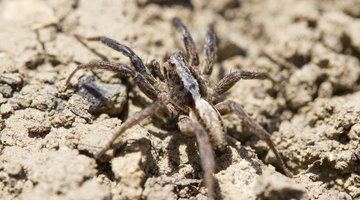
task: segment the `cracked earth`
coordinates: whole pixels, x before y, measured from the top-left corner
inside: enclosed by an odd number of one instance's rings
[[[73,35],[92,36],[106,35],[129,46],[147,63],[154,59],[164,62],[172,52],[183,48],[181,39],[172,26],[171,19],[176,16],[183,19],[202,53],[207,25],[215,20],[218,40],[217,61],[211,78],[216,81],[228,73],[240,69],[267,72],[279,82],[276,86],[267,81],[241,81],[224,96],[243,105],[248,113],[267,129],[290,170],[296,176],[291,179],[281,174],[274,156],[265,143],[249,133],[236,116],[228,115],[224,119],[228,134],[236,138],[224,154],[216,155],[217,199],[360,199],[360,4],[358,0],[339,1],[253,0],[247,1],[231,0],[207,2],[200,0],[175,1],[157,0],[111,1],[60,0],[0,0],[0,199],[206,199],[206,190],[202,183],[202,173],[197,147],[194,138],[180,134],[177,130],[154,119],[148,119],[127,131],[117,146],[115,157],[97,161],[92,157],[107,141],[115,129],[126,119],[149,104],[150,100],[143,96],[133,82],[113,73],[100,70],[81,70],[74,77],[69,88],[65,89],[64,80],[78,64],[100,59],[129,64],[128,59],[117,52],[95,42],[83,42],[76,39]],[[97,92],[102,98],[92,94],[89,90]]]

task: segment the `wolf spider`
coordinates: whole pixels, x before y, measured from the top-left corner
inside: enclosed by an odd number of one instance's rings
[[[214,191],[214,177],[213,177],[215,165],[213,149],[220,151],[224,150],[227,144],[227,138],[225,134],[225,129],[221,115],[228,114],[234,112],[251,131],[255,135],[266,142],[275,155],[282,169],[288,177],[292,176],[270,138],[270,134],[244,111],[243,107],[234,101],[225,101],[214,105],[215,100],[222,94],[227,91],[236,83],[241,79],[266,79],[274,81],[267,73],[238,70],[226,76],[217,84],[211,83],[208,77],[212,71],[215,59],[216,51],[216,38],[213,24],[210,25],[206,35],[205,54],[205,60],[201,68],[199,66],[200,62],[194,41],[186,27],[179,18],[175,17],[172,21],[176,29],[182,34],[184,44],[186,49],[186,53],[179,51],[171,55],[168,61],[164,63],[162,69],[158,61],[153,61],[146,67],[140,57],[133,52],[130,48],[107,37],[99,37],[81,38],[90,41],[98,41],[119,52],[126,56],[130,59],[133,68],[126,65],[102,61],[94,61],[80,65],[71,73],[66,82],[68,85],[71,78],[79,69],[88,68],[99,68],[116,72],[124,76],[133,78],[140,89],[146,96],[153,100],[152,104],[128,119],[123,123],[104,147],[96,154],[96,158],[100,158],[108,150],[112,148],[116,139],[128,129],[137,124],[149,116],[156,115],[166,119],[177,119],[177,124],[180,131],[185,134],[190,135],[195,135],[197,140],[201,161],[201,166],[204,172],[204,181],[207,188],[207,194],[209,199],[213,199]]]

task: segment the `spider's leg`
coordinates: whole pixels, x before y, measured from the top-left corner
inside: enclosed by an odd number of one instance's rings
[[[80,64],[69,76],[66,81],[67,86],[68,85],[71,79],[76,72],[81,69],[88,68],[96,68],[103,69],[116,72],[124,76],[129,77],[133,77],[138,86],[142,92],[150,98],[154,100],[157,98],[157,92],[154,88],[145,77],[141,74],[132,70],[132,69],[125,65],[121,64],[112,63],[105,61],[91,61],[91,62],[84,64]]]
[[[214,29],[214,24],[210,24],[206,35],[205,54],[205,62],[202,74],[209,75],[212,73],[213,66],[215,61],[216,51],[216,37]]]
[[[165,81],[165,78],[161,71],[160,64],[157,60],[152,60],[148,66],[149,69],[152,74],[156,79],[156,77],[158,78],[162,81]]]
[[[214,177],[213,177],[215,165],[214,153],[213,152],[209,137],[205,129],[199,122],[192,120],[187,116],[180,116],[179,119],[178,126],[181,132],[185,134],[195,134],[197,139],[199,151],[200,153],[201,165],[204,172],[204,181],[207,189],[207,193],[208,199],[214,199]]]
[[[160,106],[161,105],[157,102],[155,102],[153,103],[141,111],[137,113],[128,119],[122,124],[109,141],[95,156],[98,159],[102,157],[105,152],[111,148],[118,137],[122,135],[126,130],[141,122],[143,120],[149,116],[153,115],[158,109]]]
[[[117,72],[124,76],[129,77],[134,75],[134,71],[125,65],[121,64],[117,64],[104,61],[91,61],[91,62],[84,64],[82,64],[78,65],[76,69],[72,71],[72,72],[68,77],[66,81],[67,86],[68,85],[71,79],[76,72],[81,69],[90,68],[96,68],[103,69],[111,71]]]
[[[183,37],[183,41],[187,52],[190,65],[191,66],[198,66],[199,64],[199,59],[195,43],[193,39],[192,38],[190,33],[186,27],[179,18],[175,17],[172,21],[177,30],[181,33]]]
[[[275,145],[271,139],[270,134],[260,125],[252,118],[248,115],[246,113],[242,107],[242,106],[237,103],[233,101],[225,101],[227,102],[222,102],[218,104],[215,106],[216,108],[222,115],[227,114],[233,112],[238,116],[251,131],[254,134],[261,139],[265,141],[270,148],[274,153],[277,159],[280,163],[281,168],[288,177],[292,177],[292,173],[288,170],[282,158],[276,148]]]
[[[78,38],[82,38],[91,41],[99,41],[106,45],[107,46],[117,51],[121,52],[121,53],[129,58],[136,71],[142,74],[147,80],[153,84],[155,81],[154,77],[149,73],[140,57],[127,46],[120,43],[112,39],[105,36],[93,37],[86,38],[81,36],[77,35]]]
[[[226,76],[222,79],[220,81],[215,87],[214,89],[215,93],[217,96],[222,94],[231,88],[235,83],[241,79],[268,79],[272,81],[273,82],[275,82],[270,76],[268,73],[260,72],[253,72],[241,70],[234,72]]]

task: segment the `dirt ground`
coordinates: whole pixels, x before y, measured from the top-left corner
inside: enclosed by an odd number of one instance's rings
[[[160,0],[106,1],[64,0],[0,0],[0,199],[206,199],[206,191],[202,183],[202,172],[195,138],[180,134],[177,130],[154,119],[148,119],[128,131],[119,143],[114,158],[110,155],[102,161],[95,160],[94,155],[108,140],[120,123],[151,102],[138,89],[131,80],[127,80],[113,73],[100,70],[80,70],[71,81],[71,87],[65,88],[65,79],[78,64],[98,59],[129,64],[128,58],[96,42],[84,42],[74,38],[75,34],[86,36],[108,36],[129,46],[148,64],[153,58],[163,62],[175,51],[183,48],[181,37],[171,25],[171,18],[178,16],[187,24],[198,46],[199,52],[203,52],[204,38],[208,24],[215,21],[218,41],[217,61],[211,77],[215,82],[228,73],[240,69],[267,72],[279,82],[245,80],[240,82],[223,97],[242,104],[248,113],[270,132],[277,147],[295,177],[291,179],[282,175],[274,155],[263,142],[251,134],[233,114],[224,117],[228,134],[237,139],[230,144],[225,153],[216,155],[217,199],[360,199],[360,0],[339,1],[331,0],[252,0],[248,1],[230,0],[208,2],[200,0],[172,1]]]

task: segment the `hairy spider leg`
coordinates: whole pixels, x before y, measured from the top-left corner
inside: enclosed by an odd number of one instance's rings
[[[189,61],[190,66],[198,66],[200,62],[195,43],[190,33],[186,27],[178,17],[174,17],[172,21],[176,29],[181,33],[183,37],[183,41],[187,52],[187,54]]]
[[[225,101],[215,105],[216,109],[223,115],[228,114],[234,112],[244,123],[251,131],[251,133],[255,134],[260,139],[265,141],[270,148],[274,153],[277,159],[280,163],[280,165],[285,174],[289,177],[293,176],[291,172],[287,169],[283,160],[276,148],[275,145],[271,139],[271,135],[260,125],[252,118],[246,114],[244,110],[241,105],[233,101]]]
[[[270,76],[268,73],[260,72],[253,72],[241,70],[238,71],[234,72],[226,76],[222,79],[220,81],[215,87],[214,89],[215,93],[217,96],[222,94],[227,91],[236,83],[241,79],[266,79],[271,80],[274,84],[275,82]]]
[[[149,69],[151,73],[155,78],[159,78],[161,81],[165,81],[165,78],[162,72],[161,71],[160,63],[156,60],[152,60],[148,66]]]
[[[67,86],[68,85],[71,79],[76,72],[81,69],[88,68],[97,68],[117,72],[122,75],[128,77],[133,77],[138,86],[142,92],[150,98],[154,100],[157,99],[157,92],[155,89],[143,75],[138,72],[133,71],[132,69],[125,65],[121,64],[112,63],[105,61],[91,61],[91,62],[84,64],[80,64],[69,76],[66,81]]]
[[[205,62],[201,74],[208,75],[209,75],[212,73],[213,67],[215,61],[216,53],[216,35],[214,29],[214,23],[210,24],[206,35],[205,52]]]
[[[144,64],[140,57],[131,50],[128,46],[121,44],[118,42],[112,39],[105,36],[100,36],[96,37],[92,37],[86,38],[82,37],[83,38],[89,41],[99,41],[109,47],[117,51],[122,53],[124,55],[129,58],[136,71],[143,75],[151,84],[155,84],[156,80],[147,69]],[[77,36],[79,37],[81,38],[81,36]]]
[[[132,70],[125,65],[121,64],[117,64],[99,60],[100,61],[92,61],[88,63],[78,65],[76,69],[72,71],[72,72],[68,77],[66,81],[67,86],[68,85],[71,79],[76,72],[81,69],[88,68],[94,68],[105,69],[111,71],[117,72],[127,77],[133,76],[134,74],[133,70]]]
[[[213,177],[215,166],[214,153],[212,149],[208,134],[207,133],[205,129],[199,122],[195,120],[191,120],[189,116],[182,115],[179,118],[178,126],[181,132],[185,134],[190,133],[195,134],[196,138],[197,138],[198,146],[200,154],[201,166],[204,172],[204,179],[205,185],[207,189],[207,193],[208,199],[214,199],[214,177]]]

